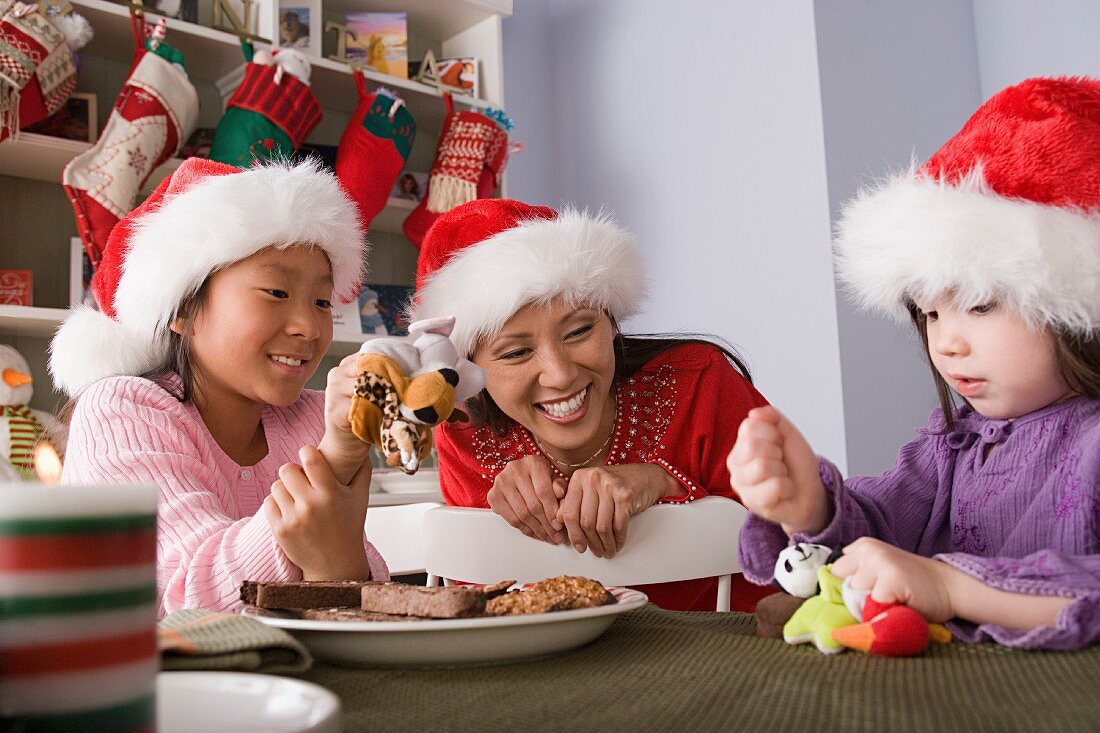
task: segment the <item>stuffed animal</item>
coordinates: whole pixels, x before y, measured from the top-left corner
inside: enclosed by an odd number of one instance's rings
[[[777,585],[791,595],[803,598],[810,598],[818,593],[818,569],[833,560],[834,553],[832,549],[824,545],[808,543],[797,543],[786,548],[778,555],[773,576]]]
[[[784,638],[783,627],[800,607],[806,599],[818,593],[818,568],[832,560],[835,553],[827,546],[808,543],[798,543],[783,550],[778,556],[774,571],[775,584],[782,590],[762,599],[756,604],[757,635],[769,638]]]
[[[834,629],[832,633],[833,639],[845,647],[883,656],[913,656],[922,653],[931,641],[946,643],[951,640],[951,632],[941,624],[929,624],[919,612],[902,604],[882,604],[872,599],[869,591],[851,589],[849,579],[845,579],[841,587],[841,594],[847,608],[854,617],[863,622],[846,627]]]
[[[841,591],[842,580],[831,573],[831,563],[817,568],[817,580],[820,587],[820,593],[806,600],[783,627],[783,637],[788,644],[800,644],[812,641],[819,651],[825,654],[834,654],[845,650],[840,642],[834,639],[832,634],[835,629],[856,624],[857,620],[849,611],[844,602]]]
[[[62,448],[64,430],[62,424],[51,414],[29,408],[28,404],[33,393],[32,379],[29,366],[20,353],[10,346],[0,345],[0,460],[10,464],[24,481],[38,478],[34,469],[34,447],[42,441],[50,442],[56,448]]]
[[[376,445],[385,457],[388,465],[398,467],[407,474],[413,474],[430,452],[432,444],[431,428],[444,421],[464,421],[469,418],[455,406],[480,391],[484,385],[484,371],[460,356],[449,336],[454,326],[453,316],[413,322],[409,327],[410,340],[396,337],[369,340],[361,346],[358,367],[359,374],[349,416],[353,431],[362,441]]]
[[[769,631],[782,620],[781,614],[790,610],[790,617],[783,626],[783,637],[788,643],[797,644],[812,640],[821,652],[831,654],[850,648],[884,656],[911,656],[921,653],[931,641],[950,642],[951,633],[941,624],[929,624],[920,613],[902,604],[881,604],[870,598],[870,591],[851,589],[850,578],[840,581],[828,569],[836,553],[822,545],[799,543],[785,549],[778,557],[775,570],[776,583],[792,596],[806,597],[821,592],[799,606],[793,601],[774,601],[763,610],[768,622],[757,627]],[[839,612],[837,605],[842,605],[847,613]],[[758,619],[762,617],[758,603]]]

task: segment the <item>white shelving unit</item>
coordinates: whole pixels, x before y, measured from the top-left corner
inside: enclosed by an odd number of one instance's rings
[[[6,223],[0,232],[0,268],[30,269],[34,272],[36,308],[0,305],[0,342],[15,346],[30,362],[37,389],[31,405],[56,412],[64,397],[51,390],[46,368],[48,341],[68,313],[69,243],[76,231],[72,213],[60,185],[61,172],[70,159],[88,149],[88,143],[23,133],[0,143],[0,219]],[[418,60],[429,47],[438,58],[474,55],[480,60],[480,99],[455,94],[456,105],[479,109],[503,107],[501,20],[512,13],[512,0],[322,0],[322,12],[326,19],[342,19],[344,13],[355,11],[403,11],[408,17],[410,61]],[[114,100],[133,52],[128,7],[105,0],[70,0],[74,10],[87,18],[96,32],[94,39],[82,52],[86,63],[77,89],[96,93],[102,122]],[[219,87],[241,73],[244,61],[238,38],[234,34],[169,18],[167,41],[185,55],[187,72],[200,93],[200,126],[213,127],[221,116]],[[391,198],[385,210],[373,220],[369,236],[372,242],[371,269],[384,282],[412,285],[415,274],[415,249],[401,236],[401,225],[416,202]],[[323,108],[324,120],[307,142],[335,146],[357,101],[352,69],[339,61],[314,57],[310,83]],[[402,96],[419,127],[408,168],[426,172],[430,167],[445,110],[438,90],[425,84],[366,71],[369,88],[385,85]],[[329,353],[330,362],[357,350],[364,336],[337,334]],[[156,169],[145,186],[148,193],[182,162],[174,159]],[[311,386],[323,386],[324,364],[315,380]]]

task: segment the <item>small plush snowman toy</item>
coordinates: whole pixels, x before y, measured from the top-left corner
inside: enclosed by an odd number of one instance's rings
[[[33,390],[29,367],[25,359],[12,347],[0,344],[0,462],[0,475],[11,476],[5,463],[10,464],[21,478],[31,481],[37,477],[34,468],[34,450],[37,444],[44,440],[59,449],[64,447],[58,444],[64,433],[62,425],[53,415],[28,407]]]

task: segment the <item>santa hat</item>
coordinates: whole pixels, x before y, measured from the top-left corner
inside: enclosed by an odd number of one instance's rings
[[[74,397],[95,381],[108,376],[144,374],[165,364],[170,356],[168,333],[180,303],[195,293],[211,274],[266,248],[306,243],[319,247],[330,259],[337,296],[350,301],[361,282],[366,245],[354,207],[344,194],[333,176],[313,162],[271,164],[245,170],[200,158],[189,158],[137,208],[114,226],[92,284],[99,310],[80,305],[64,322],[52,341],[49,368],[56,386]]]
[[[417,278],[417,292],[409,316],[414,320],[450,315],[457,319],[451,337],[460,353],[469,357],[480,340],[498,332],[512,315],[529,303],[547,303],[554,299],[603,310],[618,321],[633,315],[644,292],[644,269],[632,236],[607,216],[566,209],[559,214],[552,209],[504,199],[479,199],[457,207],[440,217],[428,231],[421,245]]]
[[[842,212],[835,241],[835,259],[838,276],[863,304],[905,319],[907,299],[932,300],[952,292],[959,308],[968,308],[994,300],[1034,323],[1084,334],[1100,328],[1100,81],[1083,78],[1035,78],[1000,91],[979,108],[963,128],[919,169],[913,169],[871,190],[862,191]]]

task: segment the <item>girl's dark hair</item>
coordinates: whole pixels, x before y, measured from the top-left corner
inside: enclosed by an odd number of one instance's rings
[[[161,383],[175,397],[182,403],[194,399],[195,374],[192,367],[188,336],[169,330],[170,355],[167,361],[156,368],[139,376]],[[193,295],[183,301],[177,310],[177,314],[193,319],[205,306],[208,295],[208,277]],[[65,424],[69,424],[79,398],[73,398],[68,400],[58,413],[58,419]],[[179,385],[171,384],[164,378],[173,373],[179,375]]]
[[[679,346],[689,344],[701,344],[715,347],[721,351],[741,375],[751,383],[751,374],[744,360],[732,345],[720,338],[705,334],[645,334],[625,335],[618,333],[614,340],[615,371],[613,382],[617,385],[628,379],[652,359]],[[466,407],[475,425],[488,425],[497,437],[504,437],[514,425],[514,421],[504,413],[484,388],[479,394],[467,400]]]
[[[181,402],[191,401],[195,393],[195,377],[190,349],[190,336],[186,331],[182,335],[172,330],[168,331],[170,355],[168,360],[153,370],[140,376],[155,381],[166,387],[170,393]],[[184,300],[177,309],[177,316],[183,316],[192,323],[205,306],[208,295],[209,276],[192,295]],[[179,376],[179,386],[167,384],[165,378],[173,373]]]
[[[1051,329],[1053,340],[1055,362],[1065,383],[1077,393],[1100,400],[1100,331],[1093,331],[1086,335],[1073,334],[1061,329]],[[925,359],[929,365],[941,407],[949,430],[954,428],[954,412],[956,405],[953,393],[932,362],[927,333],[927,317],[912,301],[906,306],[924,348]]]

